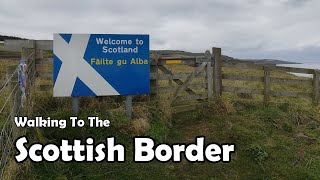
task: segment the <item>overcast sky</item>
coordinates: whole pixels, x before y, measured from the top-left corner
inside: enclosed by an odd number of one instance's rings
[[[53,39],[53,33],[136,33],[150,34],[151,49],[176,49],[197,52],[202,52],[214,46],[222,48],[223,54],[239,58],[273,58],[303,62],[311,61],[315,62],[320,61],[320,0],[188,0],[87,0],[54,0],[50,1],[40,0],[0,0],[0,34],[17,36],[38,39]]]

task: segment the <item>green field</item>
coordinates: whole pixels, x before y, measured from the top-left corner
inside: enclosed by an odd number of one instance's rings
[[[4,44],[0,43],[0,53],[2,51],[3,53],[4,49]]]

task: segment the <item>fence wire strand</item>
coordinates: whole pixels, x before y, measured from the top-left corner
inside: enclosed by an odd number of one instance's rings
[[[0,93],[2,93],[2,92],[6,87],[12,79],[15,73],[17,73],[18,69],[18,67],[17,67],[14,72],[9,76],[11,77],[9,77],[4,81],[6,82],[2,84],[4,85],[0,85],[2,86],[0,90]]]
[[[15,126],[13,117],[20,115],[21,111],[23,108],[21,102],[21,96],[18,92],[20,91],[20,82],[19,75],[14,86],[9,92],[5,91],[9,87],[8,84],[16,81],[12,78],[19,73],[20,65],[18,65],[11,75],[7,75],[4,81],[0,87],[0,97],[5,97],[4,104],[0,110],[0,123],[1,127],[0,134],[0,179],[4,179],[3,178],[5,172],[5,168],[10,161],[13,156],[15,151],[13,143],[15,130],[14,131]],[[27,57],[24,61],[29,65],[33,65],[35,58],[30,59],[35,53],[33,50]],[[31,72],[32,66],[27,66],[27,70],[24,72],[28,72],[27,75],[35,75]],[[10,99],[13,101],[11,110],[10,111],[8,107]],[[31,83],[27,81],[28,85]],[[9,110],[9,112],[5,111]]]
[[[3,111],[11,98],[11,97],[13,93],[16,89],[18,86],[18,82],[14,87],[10,94],[5,101],[5,102],[3,106],[0,111],[0,115],[1,113],[2,115]],[[18,92],[17,90],[16,94]]]
[[[0,146],[1,144],[0,152],[1,156],[0,163],[1,172],[0,170],[0,177],[2,177],[4,172],[5,166],[8,162],[9,159],[13,153],[14,149],[13,148],[12,141],[13,143],[12,135],[14,126],[13,123],[9,123],[11,117],[19,115],[21,108],[21,104],[16,112],[15,112],[13,108],[10,113],[9,113],[1,130],[0,137]],[[15,95],[14,102],[13,106],[14,105],[15,107],[17,100],[16,102],[18,92],[18,90]]]

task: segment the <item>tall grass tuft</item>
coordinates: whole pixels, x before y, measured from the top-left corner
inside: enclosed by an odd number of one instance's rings
[[[236,109],[233,103],[228,99],[223,97],[217,96],[210,99],[209,100],[206,106],[202,109],[202,113],[207,114],[215,114],[224,115],[236,112]]]
[[[145,134],[152,137],[158,141],[165,141],[169,133],[170,128],[172,125],[172,116],[174,112],[174,110],[171,105],[171,100],[170,102],[171,96],[169,95],[164,95],[157,97],[150,101],[149,106],[150,120],[149,118],[150,123],[150,127],[146,132]]]

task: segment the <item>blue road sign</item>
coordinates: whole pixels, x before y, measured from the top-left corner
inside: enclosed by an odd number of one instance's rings
[[[149,35],[131,35],[109,34],[54,34],[54,61],[53,80],[54,82],[53,95],[57,97],[76,96],[99,96],[122,95],[150,94],[150,78]]]

